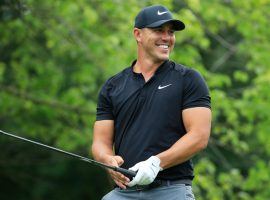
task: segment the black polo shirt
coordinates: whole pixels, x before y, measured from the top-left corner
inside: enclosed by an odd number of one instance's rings
[[[204,80],[200,74],[194,70],[167,60],[158,69],[149,81],[145,82],[144,77],[140,74],[133,72],[133,64],[108,80],[101,89],[98,100],[96,120],[114,120],[115,133],[114,136],[114,142],[115,154],[124,158],[124,164],[120,167],[127,168],[131,167],[137,163],[168,149],[186,133],[182,118],[182,110],[194,107],[206,107],[210,108],[210,98],[208,89]],[[193,180],[193,169],[191,159],[181,164],[164,170],[158,174],[157,178],[171,180],[188,178]]]

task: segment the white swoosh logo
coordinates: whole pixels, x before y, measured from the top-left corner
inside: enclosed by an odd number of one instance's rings
[[[158,10],[157,14],[160,15],[162,15],[168,12],[169,11],[161,12]]]
[[[159,89],[163,89],[172,85],[173,84],[169,84],[164,86],[159,85],[158,88]]]

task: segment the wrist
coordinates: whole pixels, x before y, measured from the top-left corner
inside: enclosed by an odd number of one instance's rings
[[[101,161],[99,162],[107,163],[107,164],[112,160],[113,156],[113,155],[108,154],[104,153],[100,153],[97,157],[96,160]]]
[[[162,155],[159,154],[155,156],[160,160],[160,161],[159,165],[162,170],[161,171],[165,169],[166,169],[166,165],[164,160],[162,156]]]
[[[152,164],[160,170],[158,171],[162,171],[163,169],[161,166],[161,161],[159,157],[157,156],[151,156],[150,159],[152,160]]]

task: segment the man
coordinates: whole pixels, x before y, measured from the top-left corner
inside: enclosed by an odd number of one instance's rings
[[[191,157],[206,147],[209,139],[211,122],[210,98],[207,86],[201,75],[196,71],[169,60],[169,56],[174,47],[175,41],[174,31],[179,31],[185,28],[184,23],[179,20],[173,19],[169,10],[165,6],[156,5],[141,9],[136,18],[133,33],[137,43],[137,59],[130,66],[108,80],[100,91],[97,109],[97,119],[94,126],[92,152],[95,159],[110,165],[120,166],[137,172],[136,176],[132,179],[120,173],[108,170],[117,187],[102,199],[107,200],[114,199],[118,200],[127,199],[194,199],[191,187],[192,179],[194,178]]]

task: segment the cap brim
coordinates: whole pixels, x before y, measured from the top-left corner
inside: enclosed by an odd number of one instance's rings
[[[185,25],[182,21],[174,19],[169,19],[171,20],[161,20],[153,23],[146,26],[148,28],[155,28],[160,27],[165,24],[169,23],[173,25],[173,29],[176,31],[179,31],[185,29]]]

